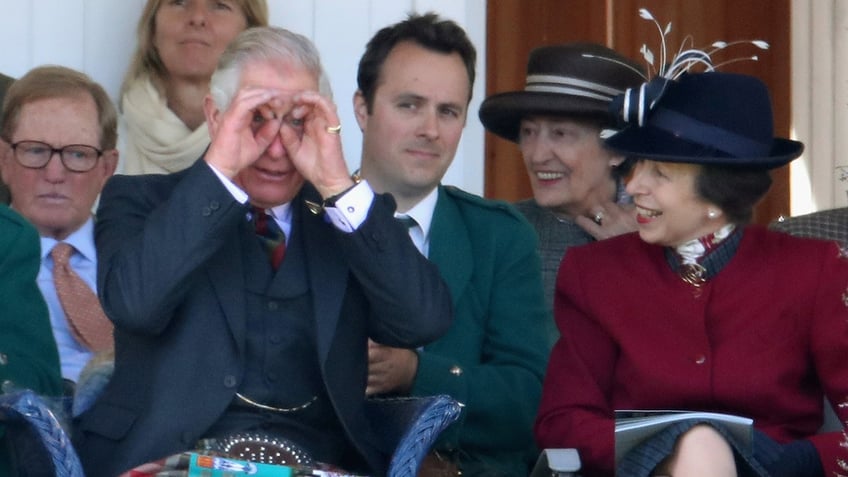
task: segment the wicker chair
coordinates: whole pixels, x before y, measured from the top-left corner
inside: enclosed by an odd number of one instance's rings
[[[390,463],[388,477],[415,477],[424,458],[441,432],[458,418],[461,411],[461,404],[445,394],[425,397],[373,399],[366,400],[366,410],[371,421],[375,423],[385,441],[383,447],[395,449]]]
[[[458,418],[461,411],[461,404],[446,395],[409,398],[368,399],[365,409],[371,419],[375,422],[387,448],[394,448],[388,474],[389,477],[415,477],[421,462],[440,433]],[[42,453],[47,453],[58,477],[84,477],[80,462],[68,438],[58,420],[44,400],[30,391],[0,396],[0,422],[8,425],[10,433],[12,439],[21,439],[32,435],[40,441],[38,447]],[[26,458],[23,462],[46,461],[42,458]],[[24,471],[23,475],[45,475],[40,472],[34,473]]]
[[[19,474],[29,476],[56,475],[58,477],[84,477],[82,467],[70,441],[55,414],[43,399],[31,391],[26,390],[0,396],[0,423],[5,424],[7,435],[6,440],[13,444],[13,459],[18,462]],[[50,459],[44,459],[45,451]],[[29,469],[32,464],[38,469]]]

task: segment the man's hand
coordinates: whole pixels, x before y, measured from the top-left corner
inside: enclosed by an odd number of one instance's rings
[[[638,227],[635,215],[635,207],[629,204],[623,205],[610,202],[593,210],[594,214],[592,218],[581,216],[575,217],[575,223],[596,239],[600,240],[631,232],[636,231]],[[600,218],[600,223],[596,222],[594,218]]]
[[[279,132],[282,142],[290,158],[301,175],[315,186],[324,199],[342,192],[353,185],[343,156],[340,133],[331,133],[328,129],[339,125],[340,121],[336,111],[335,105],[315,91],[303,91],[293,97],[294,106],[290,113],[290,121],[284,121]],[[290,123],[300,124],[300,129],[289,127]]]
[[[366,391],[366,395],[393,393],[407,393],[411,390],[413,382],[417,372],[418,362],[418,355],[413,351],[408,349],[394,348],[378,344],[369,340],[368,356],[369,358],[368,377]]]
[[[205,160],[230,179],[234,178],[241,170],[255,162],[264,152],[278,135],[284,116],[292,107],[292,94],[277,90],[262,88],[247,87],[239,90],[225,111],[219,111],[208,97],[206,107],[212,142],[205,156]],[[209,113],[211,107],[216,113]]]

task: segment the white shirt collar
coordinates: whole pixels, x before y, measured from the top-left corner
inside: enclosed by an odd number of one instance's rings
[[[426,242],[429,242],[429,234],[436,204],[438,197],[438,187],[433,189],[430,193],[404,214],[395,214],[396,216],[401,215],[406,215],[414,219],[422,231]]]
[[[291,235],[292,227],[292,212],[293,210],[291,202],[288,202],[265,210],[275,221],[285,235],[287,244]]]
[[[287,202],[287,203],[276,206],[265,211],[270,215],[279,223],[281,222],[290,224],[292,217],[291,218],[292,212],[291,202]]]

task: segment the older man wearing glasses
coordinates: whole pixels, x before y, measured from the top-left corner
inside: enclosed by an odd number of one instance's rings
[[[0,137],[5,145],[1,164],[3,182],[9,185],[12,207],[31,222],[39,232],[41,245],[41,265],[37,279],[39,287],[48,305],[53,333],[58,345],[63,378],[76,382],[82,368],[95,351],[112,349],[112,325],[103,313],[96,298],[96,258],[93,234],[92,207],[107,179],[114,173],[118,160],[116,111],[104,89],[84,74],[64,67],[48,66],[33,69],[9,88],[0,120]]]

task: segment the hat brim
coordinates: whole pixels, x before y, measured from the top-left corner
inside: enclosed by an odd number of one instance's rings
[[[486,129],[496,135],[513,142],[517,142],[520,124],[522,119],[530,115],[551,116],[565,116],[579,118],[607,120],[612,118],[608,110],[608,102],[590,98],[571,96],[558,93],[551,93],[519,91],[496,94],[484,100],[479,111],[479,118]]]
[[[783,138],[774,138],[768,156],[762,157],[736,157],[728,155],[716,154],[716,150],[706,150],[701,146],[673,135],[663,130],[649,126],[642,127],[628,127],[605,139],[605,145],[616,153],[633,158],[647,159],[663,162],[670,162],[750,168],[772,169],[782,166],[801,155],[804,149],[803,143]]]

